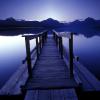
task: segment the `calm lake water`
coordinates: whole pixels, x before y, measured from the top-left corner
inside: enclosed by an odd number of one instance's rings
[[[100,80],[100,43],[99,45],[100,41],[100,37],[99,36],[95,36],[90,38],[87,38],[82,35],[76,36],[74,35],[73,39],[74,38],[73,42],[74,40],[74,45],[73,43],[74,47],[74,54],[75,56],[79,56],[79,61],[86,67]],[[63,38],[63,42],[64,46],[68,52],[68,43],[69,43],[67,38]]]
[[[0,86],[1,88],[4,84],[18,68],[22,65],[22,61],[25,57],[26,55],[25,46],[25,42],[24,38],[20,35],[18,36],[0,36]],[[99,62],[100,58],[100,37],[96,36],[89,38],[87,38],[81,35],[77,36],[74,36],[74,55],[79,56],[80,58],[80,62],[90,70],[96,77],[100,79],[100,60]],[[63,38],[64,46],[66,49],[67,51],[68,49],[68,40],[67,38]],[[32,40],[31,43],[31,50],[35,45],[35,40]]]
[[[20,34],[19,36],[0,36],[0,87],[4,85],[4,84],[12,75],[20,66],[21,68],[22,62],[22,60],[24,60],[26,56],[25,41],[24,36],[23,38]],[[36,44],[35,43],[35,40],[31,40],[30,42],[31,46],[31,50]]]

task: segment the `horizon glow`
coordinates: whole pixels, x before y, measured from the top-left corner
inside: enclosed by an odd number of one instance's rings
[[[100,19],[99,8],[100,10],[100,0],[0,0],[0,10],[1,14],[0,15],[0,19],[5,19],[9,17],[12,17],[16,19],[31,20],[29,21],[34,20],[35,20],[39,21],[44,20],[48,18],[52,18],[60,21],[72,21],[78,19],[84,19],[88,17],[91,17],[96,19]]]

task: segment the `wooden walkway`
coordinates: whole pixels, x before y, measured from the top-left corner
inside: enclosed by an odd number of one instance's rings
[[[22,96],[23,98],[22,100],[24,99],[24,95],[25,96],[25,100],[77,100],[77,96],[78,95],[78,98],[83,92],[88,91],[100,91],[100,82],[94,77],[92,73],[91,73],[83,66],[78,61],[73,54],[73,34],[72,32],[69,38],[69,59],[70,60],[66,59],[66,53],[68,53],[64,50],[62,38],[64,36],[59,35],[56,31],[52,31],[53,33],[53,35],[52,36],[48,35],[48,38],[47,35],[47,31],[45,31],[35,35],[23,35],[24,38],[25,36],[26,52],[26,57],[23,61],[23,64],[13,76],[3,87],[0,91],[0,95],[7,96],[11,95],[11,96],[15,95],[15,98],[19,96]],[[36,39],[36,44],[35,49],[34,47],[31,52],[30,48],[30,40],[33,40],[31,39]],[[75,88],[77,88],[76,90],[75,92]],[[77,95],[76,96],[76,91],[77,93]],[[26,63],[27,60],[27,65]],[[20,88],[21,85],[21,90]],[[13,80],[13,84],[12,82]],[[79,89],[78,87],[79,85]]]
[[[43,47],[40,55],[32,71],[32,77],[28,79],[25,85],[24,89],[26,89],[27,90],[25,100],[43,100],[77,100],[77,97],[74,88],[78,86],[74,79],[75,78],[70,78],[70,73],[68,67],[65,63],[63,59],[61,59],[61,56],[58,49],[56,45],[56,43],[53,38],[53,36],[48,36],[46,41]]]
[[[74,89],[62,89],[58,90],[52,89],[50,90],[31,90],[27,92],[27,94],[25,98],[25,100],[78,100],[77,96]]]
[[[32,77],[29,79],[28,80],[25,86],[27,90],[31,89],[29,90],[38,89],[53,89],[72,88],[77,86],[76,82],[75,82],[74,78],[70,78],[70,74],[68,68],[65,63],[63,59],[61,59],[60,55],[55,42],[53,38],[49,36],[47,39],[46,43],[45,43],[41,52],[41,54],[38,59],[34,67],[35,67],[32,72]]]

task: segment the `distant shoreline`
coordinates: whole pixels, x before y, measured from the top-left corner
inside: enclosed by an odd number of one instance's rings
[[[10,28],[10,30],[15,29],[34,29],[32,28],[36,29],[45,28],[43,27],[12,27],[6,26],[8,27],[0,27],[0,31],[7,29],[9,30]]]

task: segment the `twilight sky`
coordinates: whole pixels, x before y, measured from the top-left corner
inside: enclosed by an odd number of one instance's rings
[[[52,18],[56,19],[60,21],[71,21],[77,19],[84,19],[88,17],[92,17],[96,19],[100,19],[100,0],[0,0],[0,19],[4,19],[8,17],[13,17],[17,19],[35,20],[43,20],[48,18]]]

